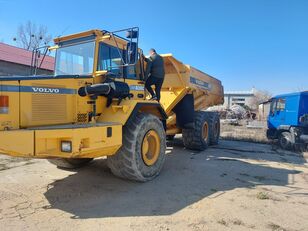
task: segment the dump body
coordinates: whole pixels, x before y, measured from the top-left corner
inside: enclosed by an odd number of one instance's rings
[[[223,88],[221,81],[189,65],[185,65],[170,54],[163,55],[164,59],[166,73],[161,95],[161,102],[168,116],[167,125],[167,134],[169,135],[181,133],[181,126],[177,126],[176,111],[179,111],[178,116],[183,114],[186,118],[190,114],[192,114],[191,110],[195,111],[204,110],[211,106],[223,104],[224,100],[223,94]],[[181,100],[188,95],[191,95],[193,99],[188,102],[192,104],[192,109],[189,105],[185,106],[179,110],[175,110],[176,107]]]

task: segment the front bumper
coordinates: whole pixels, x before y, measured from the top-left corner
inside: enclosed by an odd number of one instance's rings
[[[122,125],[115,123],[98,123],[94,124],[72,125],[64,125],[26,129],[10,131],[0,131],[0,153],[12,156],[35,158],[52,158],[56,157],[65,158],[92,158],[115,154],[122,145]],[[61,152],[61,141],[67,141],[71,142],[72,146],[71,152]]]

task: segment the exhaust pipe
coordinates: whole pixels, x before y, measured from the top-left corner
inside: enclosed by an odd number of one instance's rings
[[[78,92],[79,96],[84,97],[88,95],[94,95],[99,96],[97,95],[106,96],[107,98],[107,108],[111,105],[113,97],[114,98],[119,99],[118,104],[123,100],[121,99],[131,98],[133,94],[130,94],[130,89],[128,84],[124,82],[117,81],[113,81],[113,82],[99,84],[95,84],[79,88]]]

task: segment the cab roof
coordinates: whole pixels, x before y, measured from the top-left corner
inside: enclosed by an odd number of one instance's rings
[[[90,37],[103,36],[103,32],[102,30],[94,29],[92,30],[86,31],[69,35],[58,37],[54,39],[55,44],[59,44],[59,43],[75,39],[82,38]]]
[[[288,97],[295,96],[308,95],[308,91],[303,91],[301,92],[296,92],[284,94],[277,95],[272,98],[279,98]]]

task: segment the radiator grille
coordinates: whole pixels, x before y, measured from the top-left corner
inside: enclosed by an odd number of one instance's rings
[[[66,95],[44,94],[33,94],[32,97],[32,120],[35,121],[45,121],[58,122],[62,122],[67,120],[67,114],[66,110],[67,106],[67,99]]]
[[[77,116],[77,122],[80,123],[84,123],[88,122],[88,117],[87,113],[78,113]]]

